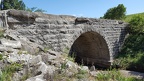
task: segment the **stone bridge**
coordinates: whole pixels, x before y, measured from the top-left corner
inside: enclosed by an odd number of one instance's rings
[[[14,34],[19,36],[23,36],[27,37],[31,41],[52,49],[56,51],[63,51],[68,49],[69,50],[69,54],[75,54],[77,63],[78,62],[83,62],[87,64],[95,64],[103,66],[108,66],[112,63],[114,58],[118,53],[123,43],[126,33],[127,23],[117,20],[96,19],[94,18],[81,18],[83,17],[78,18],[73,16],[63,15],[55,15],[39,13],[35,13],[23,11],[11,10],[4,11],[7,15],[5,19],[1,16],[1,21],[6,23],[7,21],[8,25],[10,31],[11,29],[11,34]]]

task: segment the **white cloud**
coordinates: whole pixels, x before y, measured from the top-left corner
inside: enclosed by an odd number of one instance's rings
[[[81,14],[71,14],[74,16],[79,17],[83,17],[85,15]]]

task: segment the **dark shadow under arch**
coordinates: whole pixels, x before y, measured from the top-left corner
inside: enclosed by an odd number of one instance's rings
[[[110,56],[108,46],[104,38],[99,34],[95,32],[90,31],[92,32],[87,32],[82,34],[76,39],[71,47],[69,54],[72,56],[73,54],[75,57],[75,61],[79,63],[82,63],[88,65],[98,65],[102,67],[106,67],[110,66]]]

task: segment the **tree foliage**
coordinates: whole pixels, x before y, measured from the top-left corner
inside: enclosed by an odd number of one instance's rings
[[[26,8],[26,6],[22,0],[2,0],[1,4],[0,5],[0,9],[2,10],[13,9],[20,10],[24,10],[32,12],[47,12],[45,10],[37,8],[38,7]]]
[[[129,24],[130,28],[130,32],[136,34],[140,33],[144,33],[144,17],[140,16],[141,15],[137,15],[133,17],[132,18],[129,22],[130,26]]]
[[[28,8],[25,10],[32,12],[47,12],[45,10],[37,8],[38,7],[31,7],[33,8]]]
[[[2,0],[1,4],[1,8],[0,6],[1,10],[14,9],[21,10],[25,10],[25,5],[23,1],[21,0]]]
[[[123,19],[125,16],[126,10],[126,6],[125,8],[123,4],[120,4],[116,7],[115,7],[108,9],[106,13],[104,14],[103,18],[106,19]]]

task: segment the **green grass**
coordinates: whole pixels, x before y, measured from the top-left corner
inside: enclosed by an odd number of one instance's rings
[[[132,18],[132,17],[136,15],[140,15],[144,17],[144,11],[143,13],[139,13],[135,14],[127,15],[126,16],[124,20],[124,21],[129,22]]]
[[[12,79],[13,73],[23,67],[22,66],[21,64],[13,63],[11,64],[6,66],[2,71],[2,75],[0,77],[0,81],[11,81]]]
[[[0,38],[4,37],[4,34],[3,36],[4,32],[4,31],[1,27],[0,29]]]
[[[85,70],[79,69],[77,74],[75,74],[76,78],[81,79],[88,77],[87,78],[89,77],[89,73]]]
[[[119,70],[113,69],[111,70],[107,70],[107,72],[102,72],[97,75],[96,80],[97,81],[143,81],[143,80],[132,77],[125,77],[121,74]]]
[[[0,60],[4,59],[3,58],[3,55],[1,53],[0,55]]]

